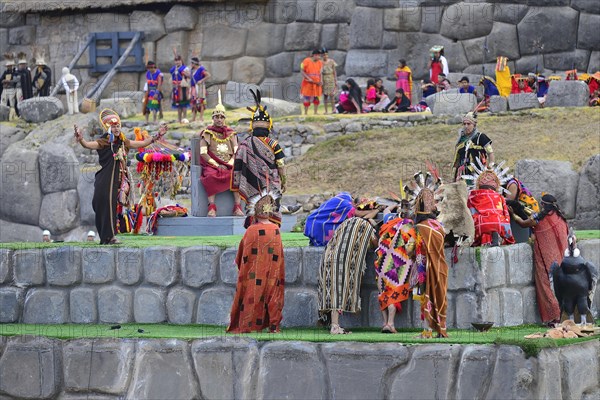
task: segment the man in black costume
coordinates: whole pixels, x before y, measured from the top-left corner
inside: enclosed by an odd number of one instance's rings
[[[32,80],[31,73],[27,65],[26,54],[22,52],[18,54],[18,62],[17,75],[19,76],[19,80],[17,80],[16,90],[17,104],[17,112],[20,116],[19,106],[22,101],[33,97],[33,93]]]
[[[36,61],[36,69],[34,74],[32,83],[34,91],[34,95],[41,97],[48,96],[50,92],[51,78],[51,70],[46,64],[44,59],[40,57]]]

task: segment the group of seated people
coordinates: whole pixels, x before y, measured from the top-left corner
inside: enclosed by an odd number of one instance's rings
[[[336,113],[357,113],[380,112],[393,112],[424,111],[411,108],[410,94],[406,93],[403,88],[397,88],[394,95],[391,99],[383,85],[383,80],[379,78],[377,79],[372,78],[368,80],[364,98],[361,89],[354,79],[350,78],[341,86],[341,90],[336,108]]]

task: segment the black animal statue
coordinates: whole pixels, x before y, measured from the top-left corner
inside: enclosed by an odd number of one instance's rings
[[[570,319],[576,322],[574,312],[576,307],[581,319],[579,324],[584,325],[588,322],[593,323],[593,317],[590,312],[590,309],[598,276],[598,270],[595,265],[580,256],[580,252],[576,245],[576,239],[571,230],[568,240],[568,247],[565,251],[565,255],[560,267],[556,261],[551,266],[550,271],[551,279],[553,278],[554,291],[561,310],[561,316],[565,314]],[[562,317],[561,320],[567,319]]]

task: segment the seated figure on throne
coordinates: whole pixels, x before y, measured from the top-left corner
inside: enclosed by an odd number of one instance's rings
[[[234,156],[238,148],[238,144],[235,131],[225,125],[225,109],[221,102],[220,90],[219,93],[219,101],[212,114],[213,124],[208,126],[205,130],[201,132],[200,151],[202,170],[200,179],[208,198],[208,217],[217,217],[217,208],[215,202],[215,198],[218,193],[230,190],[231,175],[233,170]],[[245,216],[241,206],[239,193],[234,191],[234,206],[232,212],[234,216]]]

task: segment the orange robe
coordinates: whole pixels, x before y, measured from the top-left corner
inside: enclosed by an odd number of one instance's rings
[[[261,330],[268,327],[271,332],[279,331],[284,303],[284,285],[285,277],[284,256],[279,227],[273,223],[264,224],[258,223],[248,227],[240,243],[235,262],[238,267],[238,280],[230,316],[230,324],[226,332],[235,333],[246,333]]]
[[[307,57],[301,64],[301,68],[305,74],[309,76],[313,82],[309,82],[306,78],[303,78],[301,85],[300,92],[302,96],[311,97],[318,97],[322,95],[322,86],[318,84],[321,80],[322,60],[313,61],[311,57]]]

